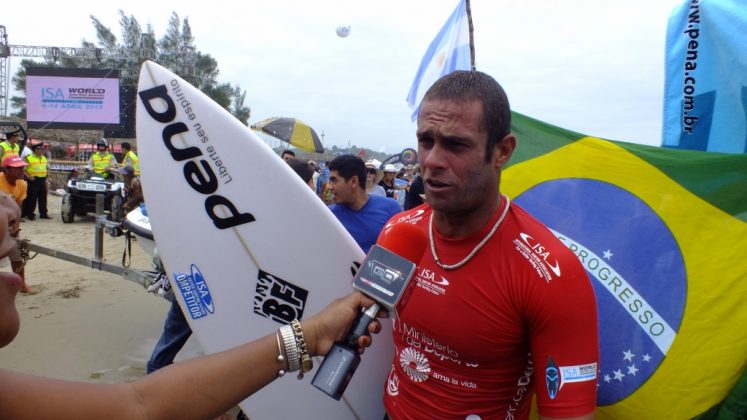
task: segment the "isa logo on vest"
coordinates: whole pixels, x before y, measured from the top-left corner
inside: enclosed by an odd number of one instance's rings
[[[174,273],[173,278],[184,300],[187,311],[192,319],[197,319],[208,315],[214,313],[213,300],[204,277],[196,265],[192,264],[190,267],[190,273]]]
[[[677,335],[684,313],[687,279],[681,249],[663,219],[646,203],[633,193],[610,183],[590,179],[568,178],[543,182],[527,190],[513,201],[544,223],[577,257],[586,270],[594,289],[598,305],[600,350],[597,404],[601,406],[615,403],[624,399],[633,393],[651,377],[660,365]],[[553,372],[547,372],[548,390],[552,390],[556,380]]]

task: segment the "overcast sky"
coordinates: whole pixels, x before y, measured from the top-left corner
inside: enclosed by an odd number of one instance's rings
[[[123,3],[92,0],[65,2],[42,1],[30,3],[15,3],[0,14],[0,25],[5,25],[11,45],[58,46],[79,47],[81,39],[96,41],[89,15],[95,15],[119,36],[118,9],[136,17],[143,27],[151,23],[158,38],[162,36],[172,10],[189,19],[198,49],[215,57],[221,70],[220,81],[239,85],[247,91],[247,103],[252,109],[251,123],[273,116],[299,117],[324,135],[325,146],[350,144],[393,153],[415,146],[414,128],[405,99],[425,50],[457,4],[457,0],[275,0],[235,2],[185,0],[177,2],[131,0]],[[513,110],[579,132],[605,138],[659,146],[660,142],[664,70],[664,44],[667,20],[673,8],[684,0],[628,1],[581,0],[472,0],[477,69],[491,74],[506,88]],[[339,39],[334,30],[340,25],[351,25],[350,37]],[[14,71],[21,58],[10,59]]]

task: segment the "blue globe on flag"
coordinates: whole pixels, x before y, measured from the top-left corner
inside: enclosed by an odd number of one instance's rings
[[[686,276],[683,255],[669,228],[655,211],[634,194],[615,185],[597,180],[578,178],[566,178],[547,181],[530,188],[516,198],[515,202],[541,221],[576,254],[587,272],[594,288],[598,305],[600,352],[597,404],[601,406],[613,404],[629,396],[651,377],[664,359],[679,330],[684,312],[686,292]]]

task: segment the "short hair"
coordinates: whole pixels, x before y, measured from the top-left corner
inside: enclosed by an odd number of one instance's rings
[[[287,163],[301,178],[305,183],[309,183],[313,176],[313,170],[307,162],[300,159],[294,158],[287,161]]]
[[[347,181],[356,176],[358,180],[359,187],[365,191],[365,186],[367,177],[365,163],[360,157],[350,154],[346,154],[335,157],[329,164],[329,171],[335,171]]]
[[[283,150],[281,154],[281,157],[286,156],[284,155],[288,154],[294,157],[296,156],[295,152],[292,151],[288,149],[284,150]]]
[[[510,105],[506,93],[498,82],[488,74],[478,71],[465,71],[461,70],[450,73],[436,81],[428,90],[424,96],[423,101],[432,100],[444,100],[464,103],[475,100],[479,101],[482,105],[483,110],[481,128],[487,132],[487,145],[486,159],[491,160],[494,147],[498,142],[510,133],[511,125],[511,114]]]
[[[128,142],[122,142],[121,144],[121,148],[128,151],[132,150],[131,144]]]

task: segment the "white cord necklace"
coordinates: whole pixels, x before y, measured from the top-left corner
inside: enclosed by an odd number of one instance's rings
[[[503,195],[501,196],[507,201],[503,211],[495,223],[490,231],[472,250],[464,259],[457,263],[452,265],[443,264],[437,255],[435,244],[433,224],[433,214],[432,212],[429,221],[429,235],[431,252],[436,264],[444,270],[453,270],[461,267],[474,257],[476,254],[487,242],[495,233],[505,217],[508,211],[510,204],[510,200],[507,196]]]

